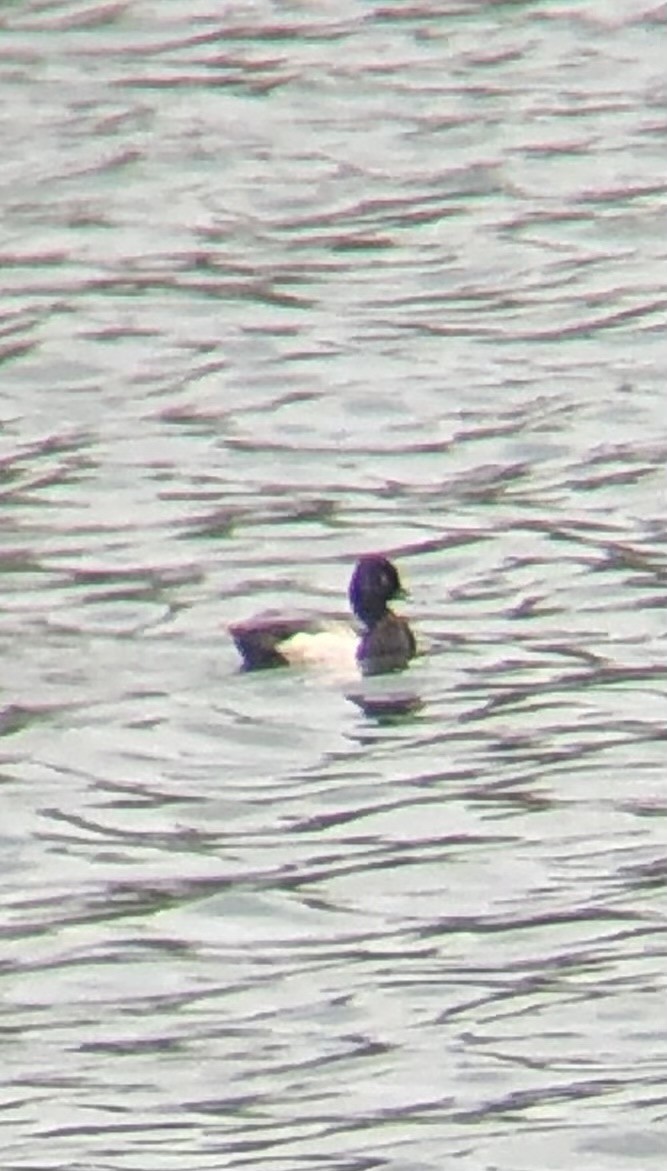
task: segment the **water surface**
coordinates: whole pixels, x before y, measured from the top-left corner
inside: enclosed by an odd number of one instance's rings
[[[666,650],[665,427],[667,28],[663,4],[629,2],[256,5],[72,3],[14,5],[0,19],[1,144],[0,485],[3,496],[0,591],[3,1141],[5,1171],[165,1171],[237,1168],[437,1171],[449,1164],[476,1171],[663,1169],[667,1148],[665,1113]],[[373,548],[391,553],[411,583],[410,613],[424,653],[403,677],[362,685],[322,673],[242,674],[225,626],[257,609],[284,604],[340,613],[354,557]],[[402,715],[385,710],[397,693],[411,699]]]

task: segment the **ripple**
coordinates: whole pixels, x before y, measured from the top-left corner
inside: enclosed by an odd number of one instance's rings
[[[664,63],[661,4],[321,6],[315,11],[238,4],[220,13],[205,0],[162,8],[66,0],[16,9],[3,21],[4,177],[0,185],[6,302],[2,318],[0,773],[5,819],[2,878],[6,1160],[14,1167],[266,1167],[503,1168],[554,1166],[636,1157],[659,1168],[663,1039],[656,1025],[664,997],[665,524],[663,167]],[[225,627],[257,607],[282,606],[339,614],[355,557],[379,549],[400,561],[421,653],[405,674],[353,683],[298,672],[242,673]]]

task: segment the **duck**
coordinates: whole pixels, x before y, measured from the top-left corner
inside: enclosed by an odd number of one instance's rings
[[[230,634],[240,654],[244,669],[249,670],[298,665],[356,665],[366,676],[404,669],[416,653],[416,640],[408,622],[389,607],[389,602],[406,596],[396,566],[385,556],[370,553],[357,561],[349,583],[348,596],[350,607],[360,626],[360,631],[337,622],[333,624],[306,613],[282,613],[278,611],[266,611],[229,627]]]

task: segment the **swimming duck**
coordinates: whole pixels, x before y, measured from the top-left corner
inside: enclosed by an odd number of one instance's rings
[[[363,627],[360,633],[341,625],[324,622],[307,614],[284,614],[274,611],[263,612],[246,621],[230,626],[230,632],[247,670],[297,664],[341,664],[344,658],[350,665],[356,662],[365,674],[378,674],[403,668],[416,654],[415,638],[407,622],[388,607],[388,601],[405,596],[396,566],[380,555],[367,555],[358,560],[349,584],[348,597],[352,611]]]

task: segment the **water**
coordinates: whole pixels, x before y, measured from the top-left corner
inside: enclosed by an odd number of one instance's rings
[[[635,0],[561,3],[99,4],[73,2],[11,5],[2,16],[0,396],[2,753],[0,805],[4,1171],[206,1171],[219,1168],[531,1171],[662,1169],[667,1152],[665,999],[667,808],[664,781],[667,669],[664,379],[666,366],[665,5]],[[224,627],[256,609],[285,604],[340,612],[353,558],[374,548],[394,554],[412,586],[408,611],[425,652],[401,680],[373,681],[374,692],[320,673],[243,675]]]

